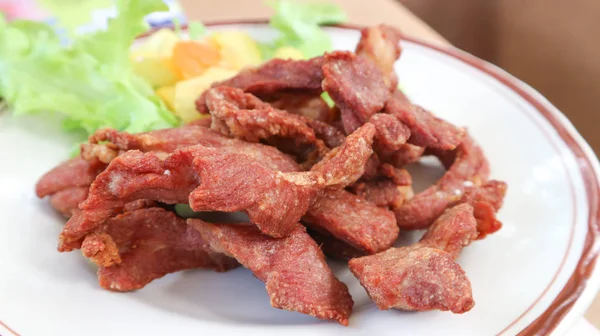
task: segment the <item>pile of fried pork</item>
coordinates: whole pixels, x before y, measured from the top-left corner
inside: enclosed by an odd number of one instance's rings
[[[393,66],[401,53],[399,31],[384,25],[364,29],[355,52],[336,51],[308,60],[271,60],[256,68],[243,70],[234,78],[215,84],[197,99],[197,109],[205,118],[181,127],[136,134],[102,128],[81,147],[81,155],[54,168],[39,180],[36,191],[39,197],[49,196],[51,205],[69,219],[59,237],[59,252],[79,251],[98,266],[99,284],[112,291],[134,291],[171,272],[199,268],[223,272],[243,265],[264,283],[272,306],[347,324],[354,304],[346,285],[337,279],[326,263],[325,256],[348,262],[348,266],[380,310],[392,308],[409,311],[448,310],[458,314],[469,311],[474,305],[470,282],[461,266],[455,261],[464,247],[502,227],[496,216],[506,192],[506,183],[489,179],[489,165],[482,151],[464,128],[457,127],[410,102],[399,89]],[[447,170],[440,180],[415,196],[410,175],[403,167],[427,155],[436,156]],[[175,204],[186,204],[197,213],[246,213],[247,222],[217,223],[195,218],[183,219],[173,210]],[[401,230],[426,230],[422,239],[416,245],[393,247]],[[321,96],[326,91],[336,105],[329,107]]]

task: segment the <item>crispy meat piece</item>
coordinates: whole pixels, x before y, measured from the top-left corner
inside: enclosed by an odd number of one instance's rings
[[[97,160],[86,161],[80,157],[77,157],[62,163],[45,174],[41,177],[36,186],[36,194],[41,198],[46,196],[50,196],[50,205],[68,219],[74,212],[78,210],[78,204],[86,198],[88,189],[96,175],[107,166]]]
[[[397,168],[390,164],[384,163],[379,166],[378,170],[381,175],[386,177],[392,180],[396,185],[401,186],[408,186],[412,185],[412,177],[409,172],[405,169]]]
[[[457,204],[467,203],[474,207],[474,215],[477,221],[478,239],[483,239],[489,234],[496,232],[502,227],[502,223],[496,218],[496,214],[502,206],[507,189],[507,184],[501,181],[491,180],[483,185],[474,187],[467,190]]]
[[[394,211],[400,208],[404,202],[413,197],[414,193],[412,187],[412,176],[404,169],[397,168],[387,163],[380,164],[375,168],[375,173],[369,171],[369,175],[364,174],[361,180],[349,187],[349,190],[360,197],[380,207],[384,207]],[[373,169],[371,166],[369,169]]]
[[[353,258],[357,258],[365,255],[365,253],[330,235],[329,234],[307,228],[307,231],[323,252],[327,256],[334,259],[343,261],[347,261]]]
[[[272,106],[277,109],[284,110],[290,113],[302,116],[310,119],[327,123],[333,121],[334,115],[327,103],[318,95],[297,93],[280,93],[265,99]]]
[[[139,289],[152,281],[169,273],[192,268],[206,268],[218,271],[225,271],[238,266],[236,261],[220,253],[212,251],[195,229],[187,225],[186,221],[169,211],[159,208],[148,208],[126,213],[110,219],[85,238],[82,245],[82,254],[99,266],[98,275],[100,284],[103,288],[116,291],[129,291]]]
[[[409,128],[392,115],[387,114],[377,113],[371,117],[369,122],[375,125],[376,129],[375,144],[375,149],[377,152],[384,151],[395,151],[400,149],[410,137],[410,132]]]
[[[205,127],[196,125],[188,125],[176,128],[171,128],[142,133],[132,134],[111,129],[103,129],[98,131],[90,137],[90,143],[96,146],[106,147],[119,153],[131,150],[139,150],[143,152],[153,152],[163,158],[177,149],[196,145],[217,148],[230,152],[240,152],[260,161],[272,169],[286,171],[292,171],[297,169],[297,164],[292,158],[285,155],[273,147],[260,144],[250,143],[226,137]],[[93,153],[86,150],[90,147],[83,145],[81,154],[93,160]]]
[[[411,135],[407,142],[418,146],[435,148],[443,150],[451,150],[460,144],[465,135],[465,130],[457,127],[442,119],[438,118],[428,111],[418,106],[406,102],[406,98],[400,91],[396,91],[387,102],[385,108],[385,112],[394,116],[411,130]]]
[[[387,86],[392,90],[396,88],[398,84],[398,80],[394,70],[394,64],[401,54],[400,41],[402,36],[399,30],[387,25],[382,24],[361,29],[361,38],[356,48],[356,54],[370,59],[380,70],[384,77]]]
[[[91,185],[88,197],[80,206],[82,211],[68,221],[60,237],[59,251],[67,251],[79,247],[82,238],[110,217],[116,215],[115,211],[128,202],[140,199],[147,199],[169,204],[188,203],[194,211],[222,211],[226,212],[245,211],[253,222],[265,233],[275,237],[285,237],[304,214],[318,192],[325,187],[342,188],[352,183],[361,176],[365,163],[371,153],[370,146],[375,128],[368,123],[348,137],[344,143],[325,158],[309,172],[281,172],[256,159],[258,154],[253,151],[239,153],[197,145],[176,150],[163,160],[154,152],[147,153],[131,150],[115,158]]]
[[[289,234],[300,218],[304,215],[320,189],[326,185],[322,175],[314,172],[295,172],[285,173],[268,169],[259,162],[249,160],[244,155],[226,154],[214,150],[204,151],[195,158],[193,165],[202,182],[189,196],[190,207],[195,211],[219,211],[228,212],[243,211],[247,213],[252,223],[256,224],[263,233],[275,237],[282,237]]]
[[[422,246],[412,246],[401,248],[391,248],[385,251],[374,255],[352,259],[348,262],[350,270],[359,280],[379,309],[384,310],[392,308],[409,311],[448,310],[458,314],[469,311],[474,305],[470,283],[463,269],[454,260],[451,254],[439,249]]]
[[[447,210],[434,222],[421,239],[419,243],[421,245],[439,249],[449,253],[455,260],[464,247],[468,245],[478,237],[477,226],[476,220],[474,216],[473,207],[464,203]]]
[[[77,157],[60,164],[42,176],[36,185],[36,195],[41,198],[55,194],[61,191],[77,187],[88,187],[92,182],[100,171],[104,169],[106,165],[95,160],[88,161],[80,157]]]
[[[242,210],[247,212],[251,219],[264,233],[274,237],[283,237],[289,230],[288,224],[298,221],[312,203],[313,199],[322,188],[342,188],[352,183],[362,175],[365,163],[372,151],[370,147],[374,133],[374,127],[367,123],[345,139],[343,144],[332,151],[309,172],[285,173],[264,168],[260,163],[248,162],[241,163],[239,156],[227,155],[213,151],[195,159],[194,164],[202,182],[198,188],[191,193],[189,199],[191,207],[196,211],[204,211],[213,210],[229,212]],[[254,181],[254,188],[248,188],[246,180],[240,181],[238,176],[245,176],[247,180]]]
[[[293,60],[273,59],[256,68],[248,69],[242,71],[235,76],[227,80],[213,84],[212,87],[225,86],[233,87],[241,89],[246,92],[259,96],[271,96],[274,94],[284,92],[300,92],[306,94],[318,94],[322,92],[321,86],[321,82],[323,78],[323,72],[321,68],[323,63],[323,57],[317,57],[309,60]],[[206,90],[196,102],[196,108],[201,113],[207,114],[208,110],[206,106]]]
[[[370,254],[382,251],[392,246],[398,237],[399,231],[392,212],[376,206],[345,190],[333,190],[326,193],[322,193],[302,218],[302,222],[316,230],[325,231],[355,248]]]
[[[364,173],[366,164],[373,152],[372,147],[373,141],[376,131],[375,125],[367,123],[357,129],[352,134],[348,135],[342,144],[332,150],[319,162],[312,167],[311,171],[322,173],[326,181],[326,184],[331,187],[342,188],[351,184],[360,178]]]
[[[321,121],[309,119],[305,121],[314,131],[317,138],[323,140],[327,147],[332,148],[340,146],[343,142],[345,138],[345,134],[335,127],[331,125]]]
[[[377,153],[373,153],[369,159],[367,161],[365,165],[365,169],[363,175],[361,176],[361,180],[365,180],[366,181],[375,179],[379,177],[380,175],[379,168],[381,164],[381,162]]]
[[[419,243],[406,247],[389,249],[374,255],[349,260],[349,269],[359,280],[370,296],[380,309],[393,308],[412,311],[449,310],[455,313],[463,313],[470,310],[474,305],[470,283],[463,270],[455,261],[462,249],[477,237],[477,226],[472,207],[467,204],[461,204],[445,211],[428,230]]]
[[[226,136],[238,138],[250,142],[258,142],[262,139],[276,146],[281,150],[284,146],[279,146],[280,139],[293,139],[294,145],[290,148],[296,152],[292,153],[298,155],[298,151],[305,152],[304,147],[313,147],[319,157],[324,155],[327,149],[324,143],[316,137],[314,130],[307,123],[305,117],[278,110],[254,96],[246,93],[240,89],[224,86],[209,89],[206,95],[206,103],[212,117],[212,129]]]
[[[74,187],[66,189],[57,192],[50,197],[50,203],[52,207],[61,213],[64,217],[69,218],[78,210],[78,204],[86,199],[88,192],[89,187]]]
[[[405,144],[400,147],[400,149],[392,152],[379,150],[377,153],[381,161],[387,163],[391,164],[392,166],[400,168],[408,164],[416,162],[422,157],[425,151],[425,148],[409,144]]]
[[[61,237],[60,250],[64,251],[79,247],[78,243],[84,236],[115,214],[114,210],[127,202],[142,198],[156,200],[167,204],[188,203],[196,211],[246,211],[253,222],[272,235],[283,236],[291,229],[290,218],[297,221],[303,215],[317,190],[319,174],[287,173],[272,170],[243,154],[234,154],[202,146],[193,146],[175,151],[162,162],[153,152],[144,154],[138,151],[130,151],[115,158],[104,172],[99,175],[92,185],[87,200],[80,204],[82,212],[71,218],[63,230]]]
[[[248,225],[222,224],[211,224],[195,219],[191,219],[187,222],[196,228],[210,245],[212,249],[233,257],[245,267],[251,270],[255,276],[265,283],[272,307],[303,313],[322,319],[333,320],[343,325],[348,325],[348,319],[352,310],[353,302],[346,285],[339,281],[326,264],[324,255],[302,226],[297,225],[291,234],[284,238],[276,239],[265,236],[253,226]]]
[[[398,209],[408,200],[414,196],[413,188],[409,185],[404,186],[396,184],[395,182],[389,179],[377,179],[375,180],[358,182],[351,187],[352,192],[363,199],[376,205],[379,207],[384,207],[394,211]]]
[[[471,138],[467,136],[461,144],[452,152],[445,152],[440,157],[447,167],[450,162],[450,158],[454,159],[447,172],[437,183],[418,194],[396,211],[397,222],[401,229],[426,229],[451,204],[459,200],[466,189],[483,184],[487,181],[489,174],[489,165],[480,147]]]
[[[323,66],[324,79],[322,85],[324,91],[328,92],[332,99],[340,109],[342,122],[345,132],[349,134],[369,120],[371,116],[381,110],[390,97],[390,92],[384,81],[381,71],[368,59],[350,52],[336,51],[325,55],[325,62]]]

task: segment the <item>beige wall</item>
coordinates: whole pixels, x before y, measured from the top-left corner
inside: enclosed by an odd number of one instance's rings
[[[600,0],[400,0],[409,8],[455,45],[496,64],[535,87],[567,115],[596,151],[600,153],[600,68]]]

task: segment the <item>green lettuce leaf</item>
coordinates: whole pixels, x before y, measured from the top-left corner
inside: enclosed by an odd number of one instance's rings
[[[206,28],[201,22],[197,21],[190,21],[188,24],[188,30],[190,38],[190,39],[195,40],[199,39],[201,37],[206,34]]]
[[[53,16],[60,18],[60,25],[70,33],[77,27],[90,23],[92,20],[92,11],[101,10],[110,10],[114,5],[114,0],[36,0],[39,5],[53,14]]]
[[[166,5],[160,0],[118,0],[116,4],[120,15],[110,21],[107,30],[78,37],[67,46],[62,43],[53,28],[43,23],[27,21],[15,21],[8,23],[0,16],[0,95],[16,115],[39,113],[58,113],[64,117],[64,128],[69,131],[84,130],[88,135],[103,127],[109,127],[130,132],[138,132],[174,126],[178,124],[178,120],[166,108],[147,82],[133,72],[129,57],[129,48],[136,37],[148,29],[143,17],[152,12],[167,10]]]
[[[298,49],[308,58],[318,56],[332,49],[332,44],[330,38],[320,25],[341,23],[347,19],[346,15],[340,7],[334,4],[328,3],[304,2],[299,2],[288,0],[269,1],[267,4],[275,10],[275,14],[270,18],[270,25],[279,31],[280,36],[271,46],[272,49],[283,46],[292,46]],[[263,53],[268,54],[268,49]]]

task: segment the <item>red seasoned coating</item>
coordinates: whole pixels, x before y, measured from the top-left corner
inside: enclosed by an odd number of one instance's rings
[[[296,93],[281,93],[265,99],[270,105],[277,109],[284,110],[290,113],[302,116],[309,119],[325,122],[325,123],[333,121],[334,114],[331,109],[323,99],[319,95]]]
[[[78,210],[78,204],[86,199],[88,192],[89,187],[74,187],[62,190],[50,196],[50,203],[52,207],[61,213],[64,217],[69,218]]]
[[[77,157],[62,163],[42,176],[36,185],[36,193],[38,197],[42,198],[73,187],[88,187],[92,182],[100,171],[105,168],[105,164],[97,161],[87,161],[80,157]]]
[[[227,80],[212,84],[212,87],[227,86],[238,88],[246,92],[259,96],[270,96],[277,93],[284,92],[300,92],[306,94],[317,94],[321,92],[321,82],[323,78],[323,72],[321,68],[323,63],[323,57],[318,57],[308,60],[293,60],[273,59],[255,68],[243,70],[235,76]],[[206,106],[206,90],[196,102],[197,110],[201,113],[208,113]]]
[[[470,242],[476,239],[478,235],[477,228],[477,224],[473,212],[473,207],[464,203],[447,210],[431,225],[418,244],[446,251],[456,259],[464,247],[470,244]]]
[[[396,185],[401,186],[408,186],[412,185],[412,177],[409,172],[405,169],[397,168],[390,164],[384,163],[379,166],[379,173],[384,176],[392,180]]]
[[[196,125],[187,125],[176,128],[170,128],[134,134],[123,132],[108,128],[98,130],[88,138],[89,144],[102,144],[107,145],[117,151],[138,150],[145,152],[159,152],[170,153],[177,149],[200,144],[205,146],[214,147],[222,147],[231,145],[232,141],[225,137],[202,126]],[[82,152],[85,156],[87,147],[84,143]]]
[[[412,187],[409,185],[399,185],[389,179],[377,179],[375,180],[358,182],[351,187],[351,190],[358,196],[378,206],[387,208],[393,211],[398,209],[408,200],[413,197],[414,193]]]
[[[392,166],[400,168],[408,164],[413,163],[419,161],[425,152],[425,148],[408,144],[403,144],[401,148],[395,151],[383,151],[379,150],[377,154],[378,154],[381,161],[387,163],[391,164]]]
[[[324,154],[326,150],[324,143],[316,137],[314,130],[307,123],[305,117],[289,113],[285,111],[275,109],[268,104],[261,101],[254,96],[236,88],[222,86],[208,90],[206,94],[206,103],[212,118],[212,129],[226,136],[238,138],[250,142],[258,142],[262,139],[267,141],[282,149],[277,144],[279,139],[291,139],[294,143],[293,149],[298,149],[306,145],[312,146],[318,152]]]
[[[442,214],[447,207],[460,199],[465,190],[474,185],[481,185],[487,181],[489,173],[489,167],[488,162],[481,149],[468,135],[461,144],[452,152],[444,153],[454,158],[454,161],[445,174],[436,184],[423,191],[407,202],[399,209],[395,212],[396,216],[397,222],[401,229],[425,229],[438,217]],[[447,161],[447,158],[442,158],[442,161]]]
[[[340,110],[343,127],[348,135],[364,123],[368,121],[372,115],[380,111],[390,97],[390,92],[383,78],[381,71],[368,59],[350,52],[336,51],[325,55],[325,62],[323,66],[324,79],[322,85],[323,89],[327,92]]]
[[[277,239],[268,237],[260,233],[254,226],[230,224],[211,224],[195,219],[191,219],[187,222],[196,228],[210,245],[213,250],[226,254],[234,258],[245,267],[251,270],[255,276],[265,283],[266,289],[273,307],[307,314],[321,319],[334,320],[346,326],[353,306],[353,302],[346,285],[337,279],[327,265],[324,255],[302,226],[297,225],[294,231],[285,238]]]
[[[306,214],[302,219],[303,223],[318,230],[327,232],[336,238],[360,250],[370,254],[382,251],[392,246],[398,237],[399,231],[392,212],[386,209],[380,208],[369,202],[345,190],[332,190],[320,195],[311,206]]]
[[[103,129],[98,131],[90,137],[91,145],[82,145],[82,155],[88,155],[93,158],[93,152],[88,152],[89,146],[104,147],[119,153],[131,150],[138,150],[144,152],[153,152],[160,157],[165,157],[177,149],[197,145],[202,145],[207,147],[220,148],[226,151],[243,153],[260,161],[273,169],[286,171],[297,169],[297,164],[292,158],[285,155],[273,147],[260,144],[250,143],[226,137],[205,127],[197,125],[188,125],[176,128],[171,128],[142,133],[132,134],[111,129]],[[115,154],[110,160],[117,156]]]
[[[388,25],[381,24],[376,26],[366,27],[361,30],[361,38],[356,48],[356,54],[370,59],[380,70],[385,77],[386,85],[392,90],[397,88],[398,80],[394,71],[394,64],[400,56],[401,53],[400,42],[402,35],[400,31],[395,28]]]
[[[332,188],[342,188],[354,182],[362,175],[366,161],[372,153],[371,145],[374,134],[374,126],[366,124],[346,138],[342,145],[333,150],[309,172],[287,173],[267,169],[257,162],[250,162],[239,156],[226,155],[217,151],[206,151],[194,161],[195,168],[203,182],[189,197],[191,207],[196,211],[214,210],[227,212],[244,210],[250,215],[250,220],[258,226],[262,232],[274,237],[282,237],[289,231],[287,224],[297,222],[311,204],[318,191],[325,187]],[[254,188],[247,188],[247,179],[254,182]],[[237,176],[245,176],[246,180],[240,180]],[[268,227],[262,224],[268,222]]]
[[[502,227],[502,223],[496,218],[496,214],[501,207],[507,190],[507,184],[501,181],[491,180],[483,185],[474,187],[467,190],[457,204],[466,203],[474,207],[474,215],[477,221],[477,229],[479,233],[478,239],[483,239],[489,234],[496,232]]]
[[[400,149],[410,137],[410,131],[408,127],[402,123],[394,116],[387,114],[378,113],[373,115],[369,121],[371,123],[376,126],[375,145],[375,149],[377,152],[382,151],[395,151]]]
[[[222,211],[226,212],[245,211],[248,215],[252,223],[256,224],[263,233],[275,237],[282,237],[290,233],[294,226],[306,212],[317,193],[324,185],[322,175],[310,172],[295,172],[285,173],[268,169],[259,162],[250,160],[243,155],[235,155],[223,153],[216,150],[204,150],[195,159],[193,165],[202,182],[189,196],[189,204],[194,211]]]
[[[380,175],[379,168],[381,164],[381,162],[377,153],[373,153],[366,163],[363,175],[361,176],[361,180],[370,180],[378,178]]]
[[[360,178],[364,173],[366,164],[373,152],[372,148],[373,140],[376,130],[372,124],[368,123],[355,130],[352,134],[348,135],[342,144],[332,150],[319,162],[312,167],[311,171],[322,173],[327,185],[338,188],[342,188],[351,184]]]
[[[197,184],[196,173],[182,163],[192,160],[190,150],[183,149],[174,153],[163,162],[155,153],[142,153],[136,150],[129,151],[115,158],[103,172],[99,174],[91,186],[87,199],[79,205],[81,211],[75,214],[66,224],[60,236],[59,251],[68,251],[79,247],[84,236],[88,233],[93,231],[108,219],[120,213],[120,209],[128,202],[144,199],[160,201],[167,203],[187,203],[188,195]]]
[[[335,127],[331,125],[321,121],[309,119],[305,121],[314,131],[317,138],[323,140],[326,145],[331,148],[337,147],[342,144],[345,138],[345,134]]]
[[[261,211],[260,206],[267,206],[260,201],[271,202],[274,194],[283,193],[292,204],[297,204],[300,197],[304,200],[304,207],[294,208],[297,213],[292,214],[297,222],[306,209],[315,190],[314,183],[291,189],[297,181],[286,180],[287,176],[277,171],[272,170],[242,154],[234,154],[201,146],[194,146],[175,151],[162,162],[154,153],[142,153],[138,151],[129,151],[114,159],[104,172],[99,175],[92,185],[87,200],[80,204],[82,212],[71,218],[67,223],[61,234],[60,250],[64,251],[77,247],[81,238],[115,214],[115,209],[128,202],[139,199],[150,199],[170,204],[189,203],[194,210],[236,211],[244,209],[248,211],[258,225],[266,225],[266,230],[280,236],[285,235],[290,226],[286,221],[289,216],[277,217],[281,212],[274,213],[270,212],[276,204]],[[210,172],[205,169],[209,163],[214,168],[215,163],[232,164],[227,170]],[[236,168],[241,174],[230,180],[220,179],[230,172]],[[235,191],[239,198],[224,199],[227,203],[222,203],[220,197],[227,198],[226,194]],[[284,183],[267,194],[258,193],[280,182]],[[211,188],[222,185],[216,192],[223,196],[210,194]],[[265,186],[253,180],[254,176],[268,182]],[[271,224],[261,222],[266,218],[275,220]],[[291,195],[295,192],[299,193],[298,197]],[[213,208],[208,209],[210,200]],[[248,180],[238,178],[243,175]],[[215,173],[222,176],[210,176]],[[279,205],[278,209],[287,207]],[[244,186],[240,191],[235,189]],[[214,165],[209,159],[215,160]],[[204,180],[201,185],[199,178]],[[190,195],[199,186],[195,193]]]
[[[451,150],[460,144],[465,135],[465,130],[457,127],[435,116],[430,112],[418,106],[406,102],[405,96],[397,90],[393,95],[391,99],[387,101],[384,111],[396,117],[410,129],[411,135],[407,142],[418,146],[436,148],[444,150]]]
[[[245,211],[264,233],[277,237],[284,237],[305,212],[318,191],[326,187],[342,188],[358,179],[370,154],[370,145],[374,132],[373,125],[366,125],[347,138],[345,142],[324,159],[309,172],[284,172],[270,167],[258,159],[262,153],[252,150],[232,154],[234,147],[227,150],[198,146],[192,146],[177,150],[162,160],[155,152],[145,153],[133,150],[116,157],[91,185],[88,198],[79,205],[82,211],[68,221],[60,237],[59,251],[68,251],[79,246],[83,236],[114,215],[116,210],[128,202],[140,199],[148,199],[169,204],[188,203],[196,211]]]
[[[443,310],[450,310],[455,313],[463,313],[471,309],[474,304],[471,291],[470,283],[461,267],[454,262],[464,247],[477,238],[477,225],[473,213],[473,207],[463,203],[445,211],[432,225],[418,243],[407,247],[389,249],[375,255],[353,259],[349,261],[350,270],[359,280],[370,296],[380,309],[396,308],[397,309],[422,311],[438,309]]]
[[[192,268],[205,268],[223,271],[236,267],[236,261],[220,253],[212,251],[195,229],[187,225],[186,221],[169,211],[159,208],[147,208],[123,214],[110,219],[86,237],[82,245],[82,254],[100,266],[98,273],[99,282],[103,288],[116,291],[129,291],[139,289],[154,280],[170,273]]]
[[[400,208],[406,201],[414,196],[412,185],[412,178],[410,174],[407,170],[398,168],[386,163],[378,163],[378,167],[368,167],[376,170],[362,176],[361,180],[349,187],[349,190],[364,199],[380,207],[384,207],[394,211]]]
[[[377,254],[349,260],[350,271],[356,276],[371,298],[382,311],[392,308],[409,311],[448,310],[458,314],[469,311],[474,305],[470,283],[464,271],[454,260],[451,254],[439,249],[423,246],[412,246],[400,248],[392,248]]]

